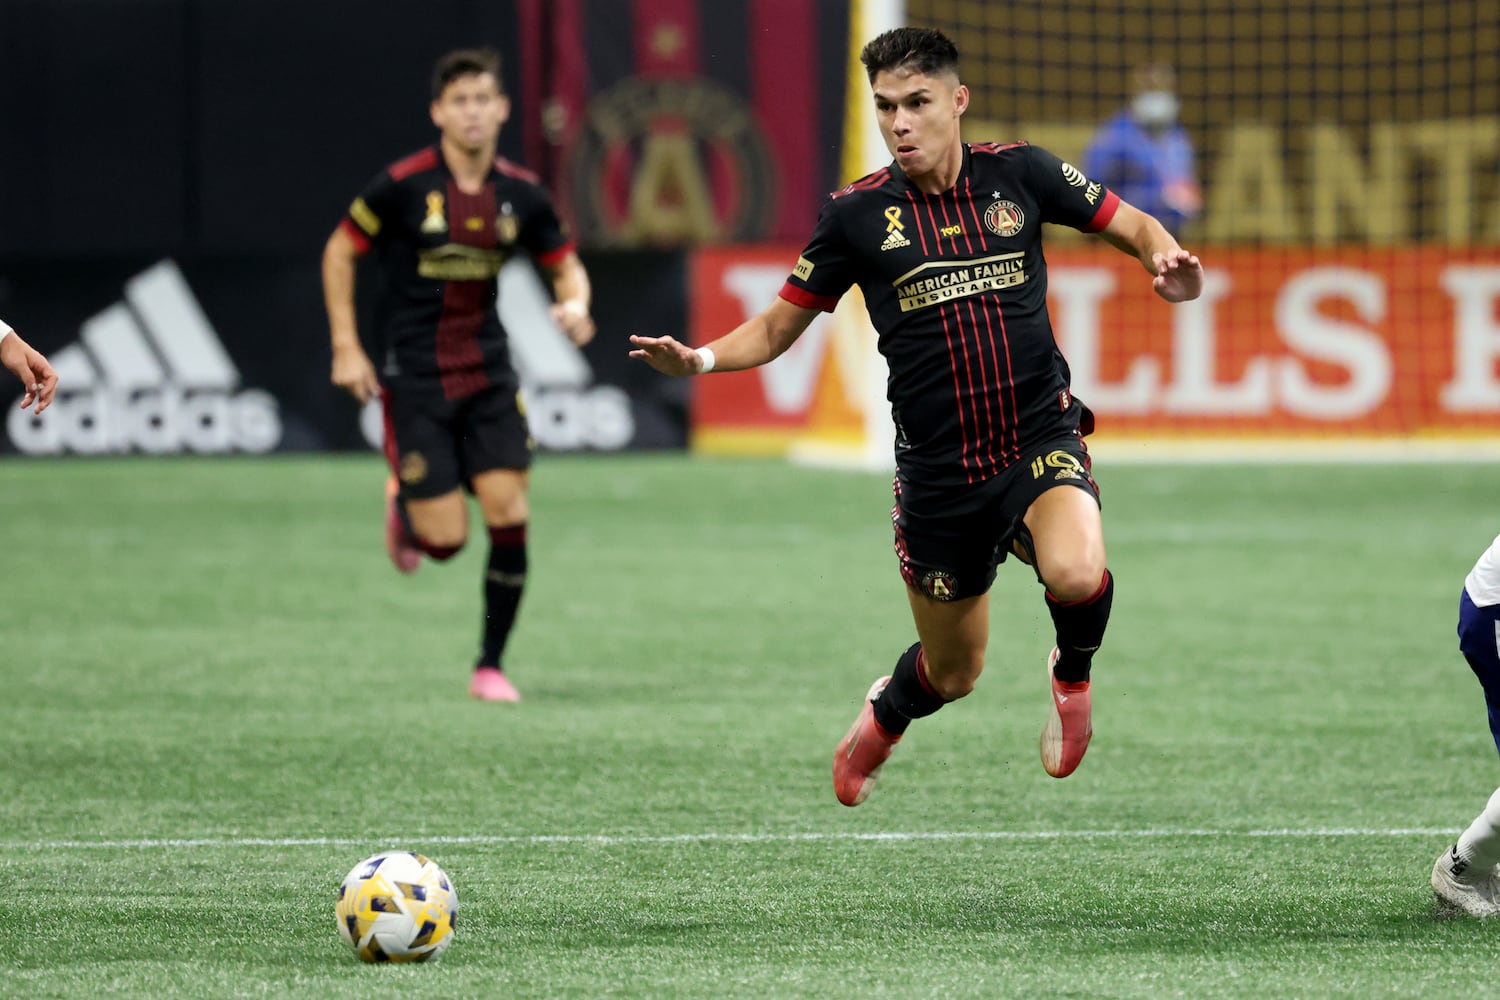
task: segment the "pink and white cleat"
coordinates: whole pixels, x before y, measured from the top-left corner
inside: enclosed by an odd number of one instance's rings
[[[833,779],[836,796],[841,803],[851,807],[861,804],[874,786],[881,769],[902,736],[887,733],[874,717],[873,702],[891,679],[887,676],[877,680],[870,689],[854,724],[836,748],[833,764]]]
[[[416,572],[421,563],[422,551],[414,544],[403,523],[397,509],[399,490],[399,481],[393,475],[387,478],[386,487],[385,543],[389,558],[398,571],[408,575]]]
[[[481,701],[504,702],[520,702],[521,695],[501,669],[491,666],[480,666],[475,669],[468,691],[470,696]]]
[[[1060,682],[1052,674],[1059,657],[1059,650],[1054,647],[1048,659],[1047,668],[1051,692],[1051,711],[1040,740],[1040,751],[1044,768],[1049,775],[1058,778],[1066,777],[1076,769],[1082,760],[1092,735],[1090,682]]]

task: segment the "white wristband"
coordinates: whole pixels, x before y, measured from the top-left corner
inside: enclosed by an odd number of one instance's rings
[[[0,341],[2,341],[10,334],[14,332],[13,328],[11,327],[2,320],[0,320]]]
[[[705,374],[710,372],[714,369],[716,360],[713,351],[707,347],[701,347],[695,350],[703,362],[703,364],[698,374]]]

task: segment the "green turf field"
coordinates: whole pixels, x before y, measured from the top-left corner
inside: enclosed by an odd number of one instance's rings
[[[531,583],[508,661],[525,702],[482,706],[463,697],[476,632],[483,544],[408,580],[390,570],[381,547],[381,469],[374,460],[4,462],[0,467],[0,685],[0,879],[0,995],[29,997],[168,996],[756,997],[1493,997],[1500,925],[1433,918],[1429,867],[1500,782],[1478,688],[1457,654],[1453,631],[1462,576],[1500,528],[1500,469],[1481,466],[1099,466],[1117,601],[1106,648],[1095,664],[1095,739],[1081,770],[1062,782],[1044,775],[1035,744],[1048,707],[1043,662],[1051,641],[1039,587],[1013,564],[997,583],[989,667],[973,696],[914,726],[865,806],[845,810],[831,795],[830,756],[867,687],[913,638],[890,546],[888,480],[878,476],[674,457],[541,460],[535,473]],[[433,966],[362,967],[336,935],[332,900],[342,875],[367,853],[419,849],[446,867],[463,902],[455,945]]]

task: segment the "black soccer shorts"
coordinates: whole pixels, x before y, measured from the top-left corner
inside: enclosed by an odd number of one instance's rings
[[[399,481],[402,499],[432,499],[462,487],[470,488],[474,475],[496,469],[528,470],[532,462],[534,445],[517,388],[513,385],[492,386],[462,400],[448,401],[438,393],[389,386],[383,393],[385,416],[385,456]]]
[[[1090,473],[1091,461],[1081,436],[1069,432],[1027,451],[1026,456],[985,481],[956,487],[925,487],[898,474],[894,482],[895,504],[892,510],[896,550],[903,579],[935,600],[953,601],[986,593],[994,583],[998,567],[1017,542],[1029,550],[1031,541],[1022,521],[1031,504],[1047,490],[1063,485],[1083,489],[1099,501],[1099,490]]]

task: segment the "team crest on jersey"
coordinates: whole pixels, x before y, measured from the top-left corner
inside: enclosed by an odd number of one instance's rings
[[[910,241],[904,234],[904,224],[901,219],[901,208],[897,206],[890,206],[883,212],[888,224],[886,228],[887,235],[881,246],[882,252],[910,246]]]
[[[519,224],[515,216],[511,203],[506,202],[501,205],[495,223],[495,230],[498,241],[503,245],[510,245],[515,243],[519,233]]]
[[[1010,237],[1020,232],[1024,225],[1024,214],[1018,205],[1008,200],[1000,200],[992,203],[986,210],[984,218],[985,226],[992,232],[1001,237]]]
[[[444,197],[442,193],[433,190],[426,195],[426,214],[420,228],[423,233],[433,234],[446,232],[448,227],[444,205]]]
[[[943,602],[955,600],[956,580],[953,575],[940,571],[931,571],[924,575],[921,582],[924,592],[932,599]]]

